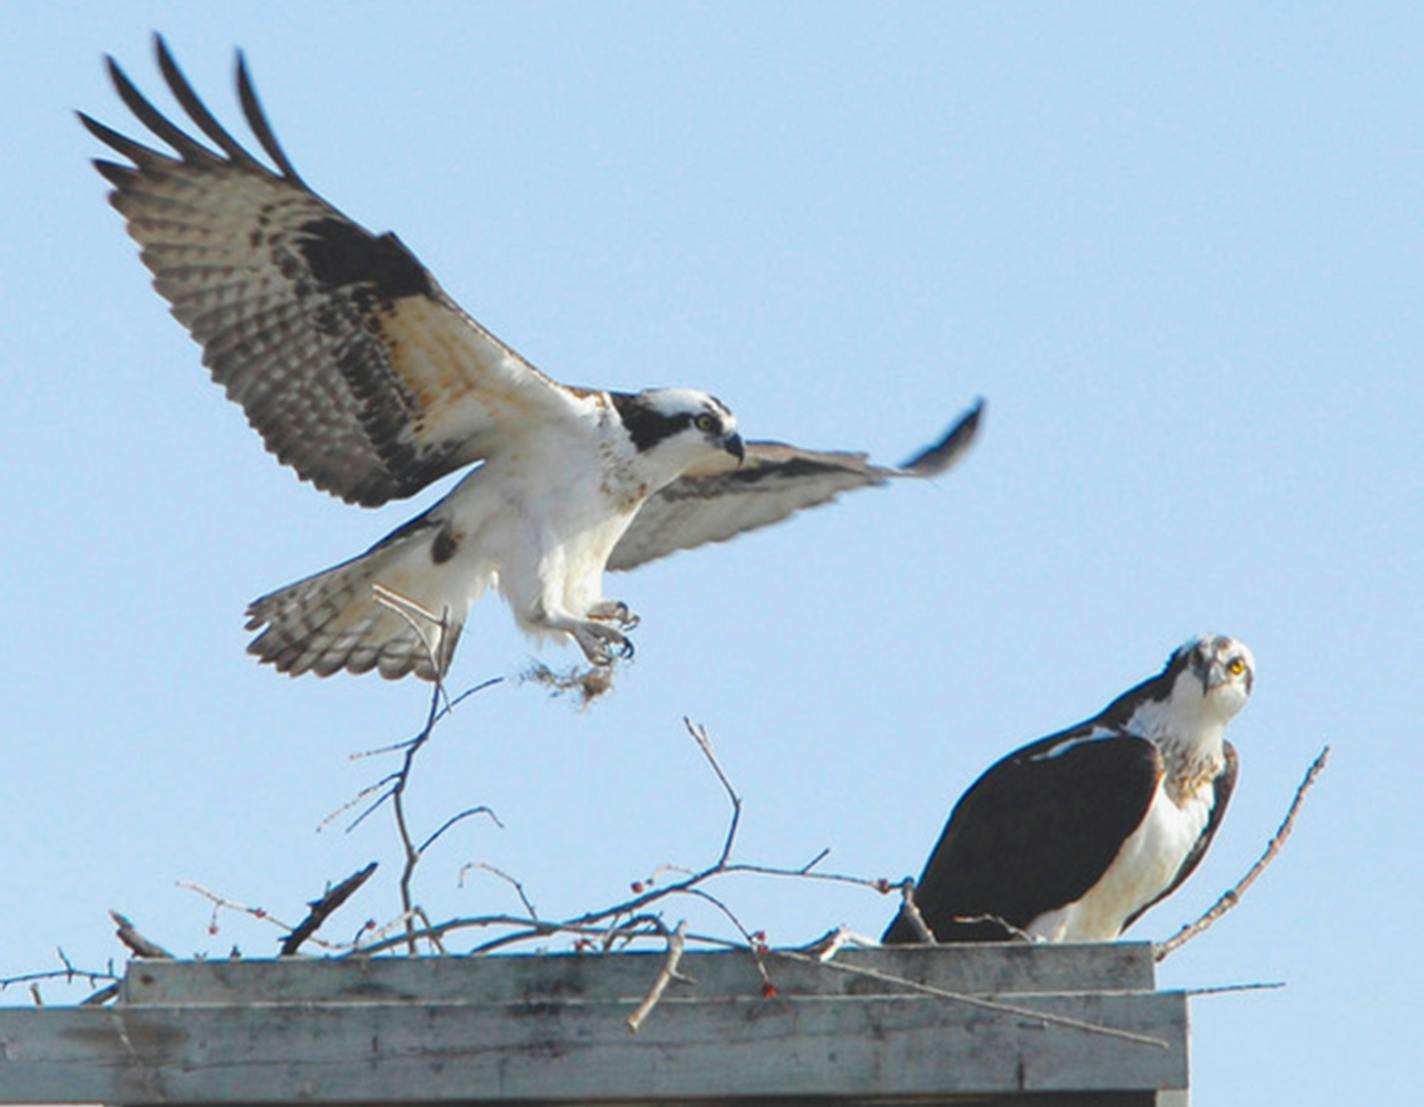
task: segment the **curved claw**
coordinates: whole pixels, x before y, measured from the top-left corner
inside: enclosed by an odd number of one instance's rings
[[[590,663],[598,667],[608,667],[614,662],[614,649],[623,658],[631,657],[633,648],[621,631],[604,623],[591,619],[574,624],[568,628]]]
[[[621,601],[605,600],[591,606],[587,613],[587,617],[594,620],[617,623],[623,630],[630,630],[636,627],[641,621],[639,616],[630,610],[627,604]]]

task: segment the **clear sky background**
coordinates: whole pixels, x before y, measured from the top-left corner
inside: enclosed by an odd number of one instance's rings
[[[1236,911],[1162,967],[1168,988],[1284,980],[1286,988],[1193,1001],[1193,1086],[1198,1104],[1381,1102],[1417,1082],[1420,914],[1420,608],[1424,106],[1424,18],[1417,5],[635,5],[261,5],[14,4],[0,49],[5,244],[3,282],[6,727],[0,785],[0,974],[121,956],[104,912],[115,906],[176,952],[271,954],[278,931],[226,915],[216,936],[185,878],[293,919],[324,885],[377,858],[384,869],[332,926],[334,937],[395,912],[395,835],[385,814],[349,834],[317,824],[389,765],[347,756],[409,735],[425,712],[426,686],[367,677],[287,680],[247,658],[241,611],[252,597],[356,553],[434,498],[363,512],[314,491],[266,455],[156,295],[86,159],[102,152],[71,116],[76,107],[132,131],[100,65],[108,51],[157,96],[149,30],[162,29],[201,95],[237,131],[232,48],[244,46],[275,129],[309,183],[372,230],[395,229],[467,310],[559,380],[610,387],[694,384],[727,400],[748,436],[864,450],[893,463],[929,441],[978,394],[989,401],[982,441],[963,466],[938,482],[866,492],[733,544],[683,554],[608,583],[645,618],[615,693],[585,712],[512,679],[462,706],[425,755],[410,796],[418,828],[486,802],[505,824],[463,823],[423,863],[416,893],[435,916],[517,909],[508,887],[459,868],[481,860],[516,874],[545,916],[614,902],[658,864],[704,865],[721,844],[727,804],[680,722],[705,723],[745,803],[739,858],[796,865],[829,846],[828,868],[890,878],[918,872],[955,798],[1007,750],[1093,713],[1196,632],[1231,633],[1252,645],[1260,663],[1254,699],[1232,728],[1243,776],[1214,849],[1188,887],[1129,933],[1162,939],[1206,906],[1255,860],[1320,746],[1335,751],[1286,849]],[[878,934],[895,905],[867,890],[746,880],[721,890],[747,924],[788,945],[842,923]],[[518,675],[536,653],[489,597],[467,627],[450,685]],[[667,917],[717,926],[696,904],[671,904]]]

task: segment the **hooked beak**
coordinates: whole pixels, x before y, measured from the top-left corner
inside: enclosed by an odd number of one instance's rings
[[[745,461],[745,448],[743,440],[739,434],[735,433],[723,440],[722,447],[726,452],[736,458],[739,468]]]

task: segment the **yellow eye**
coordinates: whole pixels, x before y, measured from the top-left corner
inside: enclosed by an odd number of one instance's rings
[[[706,433],[710,433],[717,429],[718,423],[711,414],[704,413],[697,416],[694,421],[696,428]]]
[[[1240,676],[1246,671],[1247,666],[1242,658],[1236,657],[1229,662],[1227,668],[1228,672],[1233,676]]]

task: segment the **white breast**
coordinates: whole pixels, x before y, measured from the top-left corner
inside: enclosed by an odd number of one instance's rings
[[[1117,938],[1127,918],[1156,898],[1168,888],[1207,824],[1214,791],[1207,785],[1180,806],[1170,800],[1159,785],[1145,819],[1124,843],[1102,878],[1080,900],[1034,919],[1026,929],[1034,937],[1050,940],[1081,941],[1103,941]]]

